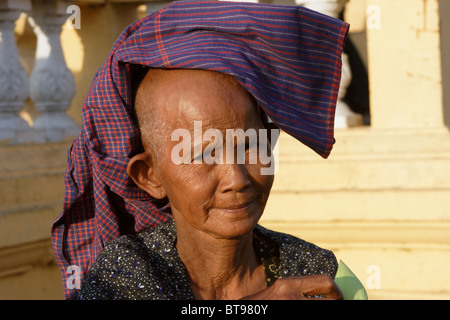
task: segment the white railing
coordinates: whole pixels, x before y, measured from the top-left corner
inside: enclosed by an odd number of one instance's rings
[[[34,68],[30,76],[30,98],[33,100],[35,108],[40,112],[40,116],[34,121],[34,128],[44,130],[46,141],[60,141],[69,136],[74,136],[79,133],[79,129],[73,119],[65,113],[70,108],[72,100],[75,94],[75,82],[71,71],[67,68],[61,45],[60,37],[62,25],[66,22],[68,16],[67,8],[71,3],[60,1],[41,1],[32,0],[32,9],[28,17],[28,21],[32,27],[37,39],[37,43]]]
[[[19,112],[23,109],[25,101],[28,96],[28,76],[20,61],[14,33],[15,22],[19,17],[21,12],[32,8],[30,1],[9,1],[7,2],[0,2],[0,140],[8,140],[16,142],[28,141],[36,136],[26,121],[19,116]]]
[[[33,142],[48,142],[61,141],[70,136],[76,136],[80,129],[73,119],[66,114],[70,106],[75,93],[75,83],[72,73],[67,67],[62,50],[60,38],[62,26],[68,18],[67,7],[72,3],[59,0],[1,0],[0,5],[0,142],[20,143]],[[37,39],[34,67],[29,78],[20,61],[14,34],[15,22],[22,12],[27,14],[29,23],[32,27]],[[24,108],[25,100],[29,97],[32,101],[39,114],[31,126],[20,117],[19,113]]]
[[[70,108],[72,100],[75,94],[76,85],[72,73],[67,67],[63,53],[60,38],[62,27],[69,16],[68,8],[77,1],[61,0],[0,0],[0,144],[36,142],[40,143],[61,141],[68,137],[76,136],[79,132],[80,128],[66,112]],[[27,16],[27,21],[32,28],[37,39],[34,67],[29,77],[21,64],[14,34],[15,23],[23,11]],[[348,106],[342,99],[351,80],[351,73],[347,57],[344,53],[343,74],[336,115],[336,128],[344,128],[362,124],[361,115],[353,113]],[[336,17],[344,8],[348,0],[296,0],[296,4]],[[30,98],[39,114],[31,126],[18,114],[24,109],[26,98]],[[154,13],[172,1],[146,1],[147,13]],[[246,0],[250,2],[256,2],[256,0]]]

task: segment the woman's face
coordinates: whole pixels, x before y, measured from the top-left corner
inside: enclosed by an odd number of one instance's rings
[[[250,95],[235,81],[225,81],[223,77],[211,72],[186,71],[182,72],[170,71],[173,73],[159,83],[159,95],[163,97],[155,102],[160,113],[159,117],[165,126],[161,142],[171,147],[154,151],[163,153],[158,156],[153,169],[169,200],[176,224],[195,231],[201,231],[219,238],[235,238],[248,233],[255,227],[263,212],[273,183],[273,175],[263,175],[261,169],[268,166],[261,163],[259,155],[256,161],[248,160],[262,147],[266,153],[270,146],[266,143],[262,146],[249,143],[250,139],[243,140],[231,139],[227,132],[237,132],[241,128],[245,133],[249,129],[255,129],[256,134],[261,129],[265,129],[261,122],[256,103]],[[172,133],[177,129],[183,129],[185,133],[189,132],[189,138],[177,136],[172,142]],[[239,161],[239,150],[244,150],[245,162]],[[222,133],[218,135],[202,136],[206,131]],[[182,152],[183,161],[174,161],[174,155],[179,157]],[[233,152],[234,157],[227,156],[227,152]],[[189,146],[181,151],[179,146]]]

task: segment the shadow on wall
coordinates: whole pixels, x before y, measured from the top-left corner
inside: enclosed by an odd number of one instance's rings
[[[450,128],[450,90],[445,90],[450,88],[450,1],[446,0],[439,0],[440,23],[441,33],[441,59],[442,67],[443,95],[444,121],[446,126]]]
[[[352,80],[347,88],[347,92],[343,100],[347,103],[352,111],[363,116],[363,125],[370,126],[370,110],[369,87],[367,64],[367,56],[367,51],[366,44],[367,40],[365,32],[359,32],[355,33],[350,33],[345,45],[344,52],[348,55],[350,67],[352,74]],[[339,19],[345,20],[343,11],[340,15]]]

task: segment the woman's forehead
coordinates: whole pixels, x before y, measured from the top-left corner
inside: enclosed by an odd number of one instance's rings
[[[194,121],[203,121],[204,127],[215,126],[228,126],[235,127],[243,124],[254,118],[259,119],[258,109],[255,101],[251,95],[231,76],[216,72],[200,70],[173,70],[163,71],[159,70],[144,79],[143,88],[145,97],[152,95],[151,99],[156,108],[153,112],[158,112],[158,118],[162,117],[165,123],[171,123],[175,125],[190,124]]]

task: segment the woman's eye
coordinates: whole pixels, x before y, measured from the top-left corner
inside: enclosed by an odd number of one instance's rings
[[[193,161],[197,160],[201,160],[202,158],[202,156],[200,155],[198,156],[193,158]]]
[[[200,153],[196,155],[194,153],[194,155],[191,160],[191,163],[195,163],[193,162],[198,163],[200,161],[202,161],[203,155],[204,154]]]
[[[212,144],[209,144],[202,152],[198,152],[198,155],[194,154],[193,159],[192,157],[191,162],[199,163],[206,160],[206,162],[210,163],[209,162],[210,159],[214,159],[216,155],[216,150],[217,146]]]
[[[218,146],[212,145],[208,145],[210,146],[206,147],[203,153],[203,158],[204,162],[208,164],[212,164],[216,159],[215,160],[216,152],[216,147]]]

